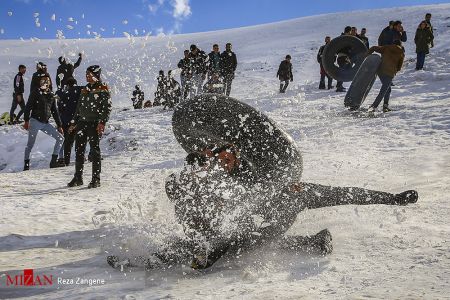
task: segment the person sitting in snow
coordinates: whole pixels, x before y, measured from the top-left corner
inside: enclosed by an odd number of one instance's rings
[[[136,84],[135,89],[133,92],[133,97],[130,99],[132,100],[134,109],[142,109],[144,100],[144,92],[141,90],[139,85],[137,85]]]
[[[211,73],[208,80],[203,87],[203,92],[205,93],[209,93],[222,94],[223,92],[224,85],[220,77],[219,73]]]

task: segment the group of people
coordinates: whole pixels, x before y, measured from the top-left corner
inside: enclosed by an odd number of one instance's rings
[[[82,87],[77,85],[77,81],[73,75],[75,69],[81,64],[82,54],[80,53],[77,61],[73,64],[64,57],[60,57],[56,78],[57,89],[54,93],[51,78],[44,63],[40,62],[36,64],[36,71],[32,77],[29,96],[25,105],[24,94],[25,90],[23,76],[26,72],[26,66],[20,64],[18,73],[14,79],[14,85],[13,100],[10,113],[10,124],[20,123],[20,118],[23,112],[24,118],[23,128],[28,131],[28,140],[25,149],[23,171],[30,170],[30,155],[39,131],[41,131],[55,139],[55,143],[49,168],[61,167],[70,165],[71,152],[74,142],[76,155],[74,178],[68,184],[69,188],[83,184],[82,176],[84,167],[86,146],[89,141],[90,147],[89,158],[92,162],[92,179],[88,187],[93,188],[100,186],[101,156],[99,142],[102,135],[111,110],[110,94],[108,87],[101,79],[101,68],[97,64],[86,68],[86,86]],[[17,116],[13,115],[18,105],[21,109]],[[53,117],[56,127],[48,121]]]
[[[362,40],[368,49],[367,55],[377,52],[381,54],[382,62],[377,73],[382,85],[379,93],[375,100],[369,108],[369,112],[377,109],[378,105],[384,100],[383,107],[383,112],[390,112],[389,103],[392,81],[396,74],[401,70],[404,59],[404,50],[402,43],[407,42],[407,34],[402,25],[402,21],[397,21],[390,21],[388,26],[381,31],[378,40],[378,46],[369,47],[369,41],[366,35],[366,28],[362,29],[359,35],[356,27],[346,26],[342,35],[348,35],[357,37]],[[415,35],[414,41],[416,45],[417,60],[416,65],[416,70],[422,70],[424,64],[426,55],[429,54],[429,49],[434,46],[434,41],[433,28],[431,24],[431,14],[427,13],[424,20],[420,23]],[[324,49],[331,40],[330,36],[325,36],[325,44],[320,47],[317,56],[317,60],[320,65],[320,78],[319,89],[333,89],[332,83],[333,78],[327,74],[322,65],[322,57]],[[339,66],[343,66],[349,63],[347,54],[337,54],[336,62]],[[337,80],[336,89],[337,92],[345,92],[346,90],[343,86],[343,82]],[[325,84],[325,78],[327,78],[327,87]]]

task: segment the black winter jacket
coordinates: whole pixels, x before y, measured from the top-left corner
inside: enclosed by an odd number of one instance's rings
[[[292,68],[292,64],[286,60],[283,60],[280,64],[279,68],[277,72],[277,77],[281,80],[279,81],[293,80]]]
[[[56,79],[57,88],[60,89],[65,86],[67,85],[67,80],[71,77],[73,77],[74,70],[80,65],[82,59],[81,55],[76,62],[75,64],[67,63],[63,61],[60,61],[60,65],[57,70]]]
[[[42,71],[38,71],[34,73],[33,74],[32,79],[30,85],[30,95],[33,91],[38,90],[39,90],[40,86],[40,79],[43,77],[49,77],[51,83],[50,86],[50,90],[52,90],[52,84],[50,76],[48,73],[40,72]]]
[[[237,67],[237,59],[236,55],[233,51],[227,52],[228,51],[223,51],[221,55],[220,66],[220,68],[222,76],[230,75],[234,75],[235,72]]]
[[[24,119],[27,123],[30,119],[30,113],[31,117],[43,123],[47,123],[52,115],[58,127],[62,125],[60,117],[57,106],[57,101],[58,97],[52,92],[44,93],[38,90],[35,90],[31,92],[26,105],[24,113]]]
[[[19,72],[15,76],[13,84],[14,86],[14,95],[23,95],[24,91],[24,87],[23,74]]]
[[[75,114],[78,101],[80,97],[81,91],[84,87],[76,86],[72,86],[74,87],[69,87],[67,91],[58,90],[56,93],[59,98],[60,98],[58,106],[61,120],[63,127],[68,127]]]

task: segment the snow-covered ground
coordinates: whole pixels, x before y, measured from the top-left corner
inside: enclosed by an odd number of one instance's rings
[[[63,298],[98,299],[232,299],[316,298],[439,299],[448,298],[450,293],[450,198],[450,4],[344,13],[309,17],[272,24],[207,33],[131,39],[83,40],[0,41],[0,112],[9,111],[12,79],[20,63],[28,65],[26,80],[27,91],[35,61],[45,61],[54,76],[59,55],[63,54],[74,56],[82,50],[86,57],[75,74],[79,82],[83,82],[84,69],[93,63],[102,65],[105,81],[112,87],[114,110],[102,143],[103,159],[102,187],[94,190],[83,188],[67,189],[66,184],[71,178],[75,168],[47,169],[53,143],[50,138],[40,135],[32,153],[31,172],[21,172],[27,133],[17,126],[0,128],[0,298],[29,297],[47,299]],[[131,105],[130,95],[135,83],[141,83],[149,100],[155,89],[155,78],[159,69],[174,69],[184,50],[193,42],[207,51],[215,41],[222,47],[227,41],[232,42],[239,64],[231,95],[268,114],[295,139],[304,156],[304,180],[338,186],[358,186],[393,192],[416,188],[420,197],[417,204],[404,207],[386,206],[340,206],[302,212],[289,232],[293,234],[313,234],[328,227],[333,236],[334,253],[326,257],[299,255],[266,248],[237,258],[220,260],[208,271],[198,272],[185,268],[146,273],[139,269],[122,272],[107,267],[104,256],[112,252],[145,253],[157,245],[166,235],[182,231],[174,219],[173,209],[164,192],[164,178],[182,166],[185,154],[174,138],[171,127],[171,112],[157,108],[122,111],[123,107]],[[343,94],[317,89],[319,73],[316,55],[325,35],[337,36],[347,24],[367,29],[371,44],[375,44],[380,31],[390,19],[401,19],[408,34],[404,70],[395,78],[391,101],[393,112],[373,118],[357,118],[343,108]],[[55,284],[46,288],[6,287],[6,276],[21,273],[24,268],[35,268],[35,273],[68,279],[105,279],[105,284],[92,286]],[[426,12],[432,12],[435,31],[435,46],[426,60],[424,71],[415,72],[414,31]],[[292,54],[295,80],[285,95],[277,94],[278,84],[275,75],[279,63],[287,53]],[[369,105],[381,85],[377,82],[364,105]],[[84,180],[89,181],[90,163]]]

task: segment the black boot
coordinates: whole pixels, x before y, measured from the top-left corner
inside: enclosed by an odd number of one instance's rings
[[[321,81],[320,81],[319,85],[319,89],[325,89],[325,82]]]
[[[29,170],[30,159],[29,161],[29,159],[24,161],[24,166],[23,171],[25,171]]]
[[[93,188],[97,188],[100,187],[100,179],[98,178],[93,178],[91,182],[89,183],[88,187],[89,189]]]
[[[58,160],[58,155],[52,155],[52,158],[50,164],[50,168],[56,168],[61,167],[63,166],[59,164],[57,158]]]
[[[66,185],[69,187],[74,187],[83,185],[83,182],[82,177],[75,175],[71,181]]]

